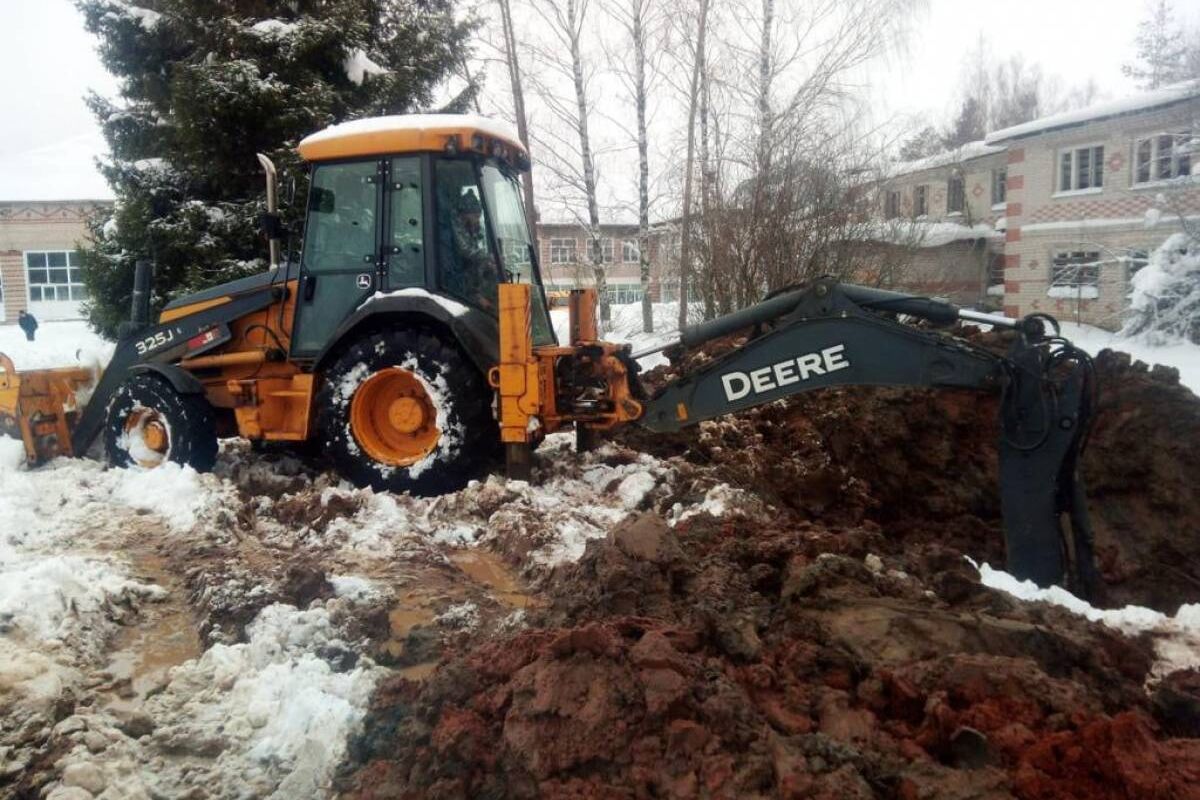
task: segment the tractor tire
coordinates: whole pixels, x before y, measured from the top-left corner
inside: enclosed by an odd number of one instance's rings
[[[203,394],[181,394],[167,381],[153,374],[138,374],[130,377],[119,387],[108,407],[104,429],[104,445],[109,462],[116,466],[151,469],[167,461],[189,466],[201,472],[210,471],[215,463],[218,449],[214,416],[210,406]]]
[[[379,332],[365,336],[342,351],[325,371],[316,401],[316,426],[319,446],[332,460],[337,472],[360,487],[430,496],[458,490],[491,467],[500,451],[499,431],[492,412],[492,392],[481,374],[456,345],[429,329],[417,328]]]

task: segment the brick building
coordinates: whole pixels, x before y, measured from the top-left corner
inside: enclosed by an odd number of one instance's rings
[[[590,242],[585,228],[577,224],[538,223],[539,261],[547,291],[564,290],[593,285],[594,280],[589,251]],[[637,225],[601,224],[600,229],[601,250],[610,303],[630,303],[642,300]],[[649,289],[653,300],[676,300],[678,289],[677,269],[678,257],[678,236],[669,224],[651,227],[649,259],[651,272]]]
[[[902,165],[881,188],[881,212],[884,219],[911,219],[940,235],[915,258],[920,269],[938,276],[941,264],[954,264],[954,249],[987,233],[984,250],[987,268],[963,253],[949,280],[978,280],[971,292],[1015,316],[1040,312],[1111,328],[1119,326],[1127,300],[1130,276],[1146,263],[1148,253],[1181,228],[1180,218],[1200,214],[1200,187],[1180,184],[1191,172],[1192,156],[1183,145],[1200,131],[1200,82],[1188,82],[1040,119],[989,134],[985,140],[916,164]]]
[[[80,200],[76,201],[0,201],[0,317],[0,324],[15,324],[20,309],[27,309],[41,321],[81,318],[81,301],[86,298],[77,252],[79,243],[89,237],[85,219],[105,201]]]

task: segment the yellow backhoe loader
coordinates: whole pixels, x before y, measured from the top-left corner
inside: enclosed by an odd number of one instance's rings
[[[1090,530],[1076,464],[1088,427],[1095,384],[1089,358],[1060,337],[1053,319],[1038,315],[1016,320],[964,310],[936,300],[823,280],[776,294],[752,307],[681,331],[685,347],[751,328],[749,342],[649,396],[630,347],[600,338],[594,289],[570,292],[568,340],[558,343],[553,333],[518,179],[529,166],[527,153],[507,128],[477,116],[391,116],[337,125],[303,139],[298,152],[312,167],[299,260],[281,263],[274,166],[259,156],[267,175],[271,268],[268,272],[175,299],[152,324],[147,317],[152,264],[137,266],[132,312],[111,361],[98,379],[87,369],[20,371],[0,355],[0,429],[23,441],[30,466],[57,456],[85,456],[98,440],[116,466],[151,469],[169,460],[205,471],[215,464],[218,437],[314,444],[338,472],[361,486],[428,494],[454,490],[493,466],[503,451],[510,476],[529,478],[532,448],[550,431],[575,428],[583,442],[595,431],[632,423],[665,432],[812,389],[846,384],[957,387],[1000,393],[1001,495],[1011,571],[1045,585],[1066,580],[1086,593],[1093,578]],[[967,318],[1014,329],[1016,336],[1009,356],[1002,358],[950,335],[900,322],[901,315],[943,326]]]

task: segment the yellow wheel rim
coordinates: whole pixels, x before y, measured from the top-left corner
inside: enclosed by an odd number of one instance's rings
[[[161,414],[153,409],[137,408],[130,413],[125,422],[124,428],[128,443],[128,451],[132,459],[140,466],[148,469],[156,467],[165,461],[170,448],[169,428]]]
[[[358,445],[375,461],[392,466],[409,466],[428,456],[436,447],[440,437],[435,406],[424,385],[411,371],[398,367],[391,367],[374,373],[359,386],[351,401],[350,414],[350,429]]]

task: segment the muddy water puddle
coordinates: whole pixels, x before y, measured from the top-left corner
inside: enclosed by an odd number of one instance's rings
[[[522,609],[534,607],[539,604],[538,599],[527,593],[523,584],[516,578],[511,569],[499,555],[482,549],[458,550],[449,555],[450,561],[476,583],[488,590],[489,594],[502,604],[514,608]]]
[[[135,575],[139,580],[156,584],[167,590],[168,594],[162,602],[144,604],[141,619],[121,629],[114,639],[106,671],[113,679],[100,691],[107,696],[103,703],[111,707],[133,707],[166,685],[172,668],[201,655],[204,649],[198,631],[198,620],[186,600],[186,591],[182,584],[169,570],[165,558],[149,549],[124,553],[133,561]]]
[[[453,551],[446,556],[456,569],[448,574],[444,572],[429,576],[428,581],[415,581],[417,587],[403,593],[389,613],[390,637],[382,647],[389,655],[400,661],[411,660],[410,646],[419,645],[420,629],[433,625],[440,611],[445,609],[449,604],[467,602],[483,593],[505,609],[529,609],[541,604],[539,599],[529,594],[526,588],[500,556],[485,550],[471,549]],[[424,680],[438,666],[436,659],[412,663],[397,669],[399,674],[411,680]]]

